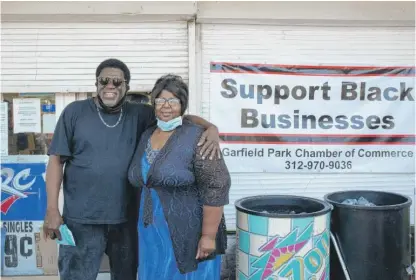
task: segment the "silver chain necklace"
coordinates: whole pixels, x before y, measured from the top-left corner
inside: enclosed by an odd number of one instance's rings
[[[99,117],[103,124],[109,128],[113,128],[117,126],[120,122],[122,118],[123,114],[123,108],[121,108],[120,115],[118,121],[113,125],[112,126],[107,124],[102,117],[99,109],[98,106],[96,106]]]

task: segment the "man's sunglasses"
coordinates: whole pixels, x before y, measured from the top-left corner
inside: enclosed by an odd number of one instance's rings
[[[123,82],[127,82],[126,81],[118,78],[100,77],[99,79],[98,77],[98,81],[102,86],[106,86],[111,82],[115,86],[113,87],[118,87],[122,85]]]

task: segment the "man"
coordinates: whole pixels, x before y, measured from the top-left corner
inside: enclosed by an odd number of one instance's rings
[[[137,205],[134,190],[128,183],[127,171],[137,143],[147,126],[155,120],[153,108],[143,104],[125,102],[130,80],[130,71],[124,63],[115,59],[110,59],[101,63],[96,70],[96,82],[97,94],[96,98],[73,102],[66,107],[59,118],[48,153],[49,159],[46,175],[47,201],[47,211],[43,229],[46,237],[61,239],[59,227],[64,222],[74,235],[76,246],[60,246],[58,264],[61,280],[96,280],[101,261],[104,252],[109,256],[112,280],[132,280],[137,278]],[[217,128],[208,122],[196,116],[186,116],[192,122],[202,125],[207,129],[201,139],[204,156],[219,156],[219,140]],[[64,206],[62,218],[58,208],[59,189],[63,181]]]

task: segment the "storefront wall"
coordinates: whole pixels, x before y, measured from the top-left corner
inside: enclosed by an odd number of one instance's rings
[[[55,121],[68,103],[85,98],[95,91],[95,69],[102,60],[112,57],[119,58],[127,63],[132,73],[131,90],[137,92],[148,92],[157,78],[166,73],[179,74],[189,82],[191,97],[189,112],[212,120],[210,113],[212,106],[210,84],[210,62],[223,62],[314,65],[380,65],[399,66],[414,65],[414,15],[409,4],[388,2],[384,4],[354,3],[323,3],[319,5],[311,3],[239,3],[238,8],[232,3],[211,2],[171,4],[158,4],[145,2],[141,5],[124,2],[114,7],[111,3],[63,2],[58,5],[43,3],[16,2],[2,11],[1,90],[3,100],[24,93],[26,98],[39,98],[39,93],[55,95]],[[396,191],[414,197],[414,173],[402,174],[332,174],[244,173],[232,172],[233,182],[230,205],[225,208],[228,230],[235,230],[235,216],[234,201],[241,197],[257,194],[296,194],[322,198],[325,193],[338,190],[353,189],[367,189]],[[17,243],[10,243],[6,256],[10,261],[17,257],[19,265],[4,268],[4,275],[44,274],[35,245],[36,231],[15,233]],[[2,156],[2,170],[7,163],[17,164],[17,171],[23,170],[22,164],[30,163],[45,164],[48,158],[44,153],[39,155],[16,155]],[[13,206],[18,214],[27,211],[26,198],[16,202]],[[35,256],[28,260],[25,256],[27,248],[32,249]],[[32,175],[42,179],[37,189],[44,188],[42,174]],[[11,220],[14,225],[28,219]],[[32,181],[30,176],[21,181],[25,183]],[[2,221],[8,221],[7,215],[2,213]],[[25,236],[31,236],[33,242],[29,244]],[[41,217],[32,221],[41,224]],[[46,203],[44,195],[39,203]]]
[[[198,3],[196,34],[196,49],[197,73],[196,88],[199,110],[202,116],[209,119],[216,119],[209,114],[216,105],[212,100],[210,62],[230,62],[248,64],[308,65],[407,66],[414,66],[415,59],[414,34],[415,23],[414,4],[403,2],[399,3],[390,1],[382,4],[367,2],[267,2],[260,4],[252,2],[241,2],[237,4],[230,2],[206,2]],[[230,195],[230,205],[225,208],[228,230],[235,230],[236,217],[233,202],[243,196],[270,194],[290,194],[303,195],[321,198],[328,192],[353,189],[365,189],[395,191],[415,197],[414,171],[407,174],[382,173],[374,174],[368,173],[320,174],[315,172],[299,174],[280,172],[245,173],[241,172],[232,172],[232,180],[233,184]],[[230,109],[226,114],[239,114],[239,111]],[[245,166],[250,163],[240,163]]]
[[[255,25],[202,23],[197,26],[197,31],[201,40],[200,68],[201,73],[200,90],[202,94],[202,116],[209,119],[216,117],[209,114],[216,105],[212,100],[215,93],[210,88],[211,79],[210,62],[225,62],[249,64],[266,64],[289,65],[294,65],[377,66],[414,66],[415,56],[414,44],[415,40],[414,27],[401,27],[357,26],[353,27],[328,25],[314,26],[279,25]],[[227,219],[227,225],[230,230],[235,230],[235,210],[233,205],[234,201],[245,196],[256,195],[280,194],[308,196],[322,198],[327,193],[336,191],[358,189],[391,191],[400,193],[414,197],[415,182],[414,171],[406,174],[380,173],[375,168],[373,172],[360,173],[348,172],[336,174],[329,174],[325,172],[288,173],[284,169],[278,172],[257,173],[253,172],[240,173],[236,172],[232,174],[231,204],[225,208]],[[235,108],[228,109],[227,114],[241,114],[236,99]],[[246,162],[241,162],[242,165],[250,165],[252,161],[248,157]],[[285,133],[274,129],[273,133]],[[316,149],[329,147],[319,145]],[[310,106],[318,106],[312,101]],[[296,101],[287,100],[285,104]],[[262,145],[267,148],[274,145]],[[288,146],[278,146],[283,149]],[[247,102],[243,105],[248,106]]]
[[[93,92],[95,88],[95,70],[99,63],[105,59],[114,57],[128,62],[132,75],[131,89],[135,91],[147,91],[151,89],[156,79],[168,71],[182,75],[186,80],[188,76],[188,57],[187,22],[177,21],[171,22],[104,23],[106,22],[82,23],[2,23],[2,92],[68,92],[73,93]]]

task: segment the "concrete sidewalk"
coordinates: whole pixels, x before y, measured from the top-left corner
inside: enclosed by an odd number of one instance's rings
[[[235,256],[236,244],[236,235],[228,235],[228,247],[225,256],[223,256],[221,276],[221,280],[232,280],[236,279],[236,260]],[[1,278],[8,280],[60,280],[58,276],[2,276]],[[100,273],[96,280],[110,280],[110,273]]]

